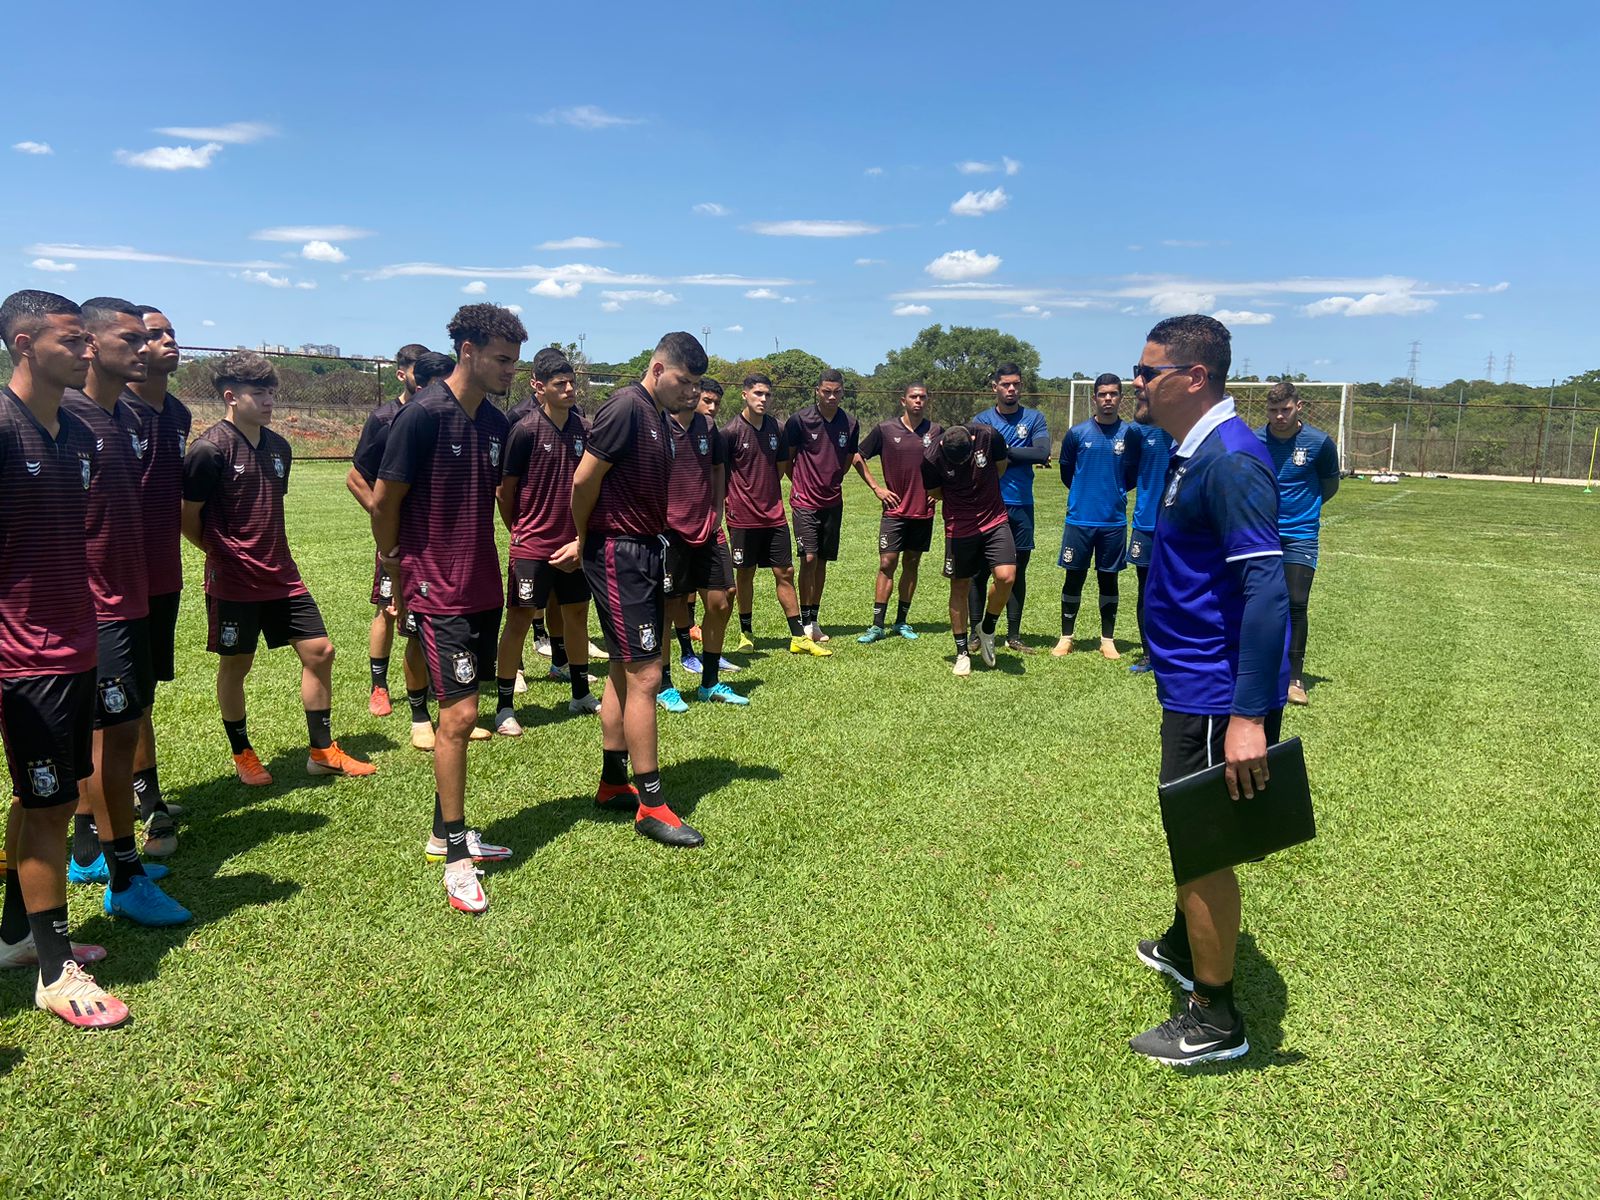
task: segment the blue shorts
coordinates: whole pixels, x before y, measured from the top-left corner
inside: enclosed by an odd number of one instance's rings
[[[1154,544],[1154,531],[1134,528],[1129,541],[1128,556],[1130,564],[1137,568],[1147,568],[1152,560]]]
[[[1030,505],[1006,505],[1008,519],[1016,551],[1032,551],[1035,546],[1034,506]]]
[[[1318,537],[1310,538],[1280,538],[1283,552],[1283,561],[1285,565],[1302,565],[1315,570],[1318,561],[1319,545]]]
[[[1127,530],[1126,526],[1108,527],[1092,527],[1067,524],[1064,529],[1058,565],[1067,570],[1089,570],[1092,557],[1096,571],[1103,572],[1118,572],[1126,566]]]

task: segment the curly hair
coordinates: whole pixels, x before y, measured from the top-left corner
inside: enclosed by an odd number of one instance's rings
[[[461,306],[447,325],[446,330],[458,355],[463,344],[468,342],[481,347],[497,339],[519,344],[528,341],[528,333],[521,319],[508,309],[491,303],[479,303]]]

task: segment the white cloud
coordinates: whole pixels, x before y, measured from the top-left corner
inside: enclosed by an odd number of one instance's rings
[[[1190,239],[1163,239],[1160,244],[1165,247],[1174,248],[1202,248],[1217,244],[1206,240]]]
[[[968,160],[955,164],[957,172],[966,175],[971,175],[992,173],[999,169],[995,164],[981,161]]]
[[[74,271],[78,268],[76,263],[68,262],[60,262],[47,257],[40,257],[33,260],[30,265],[34,269],[47,272],[61,273]]]
[[[294,284],[295,288],[301,290],[315,290],[318,286],[316,282],[312,281],[299,281]]]
[[[504,306],[508,312],[520,315],[523,311],[523,306],[516,304],[508,304]]]
[[[1056,289],[1018,286],[972,281],[959,283],[945,283],[894,293],[890,298],[895,300],[932,301],[964,300],[1017,305],[1035,304],[1068,309],[1113,309],[1114,303],[1101,298],[1074,296]]]
[[[926,305],[905,303],[895,306],[892,311],[893,315],[902,317],[909,316],[924,316],[931,315],[932,309]]]
[[[28,140],[24,140],[13,144],[11,149],[23,154],[39,156],[52,155],[55,150],[47,143]]]
[[[1339,315],[1347,317],[1359,317],[1389,315],[1407,315],[1430,311],[1438,306],[1435,300],[1419,297],[1406,289],[1381,292],[1370,292],[1358,298],[1343,295],[1327,297],[1303,306],[1302,311],[1308,317]]]
[[[124,246],[90,246],[66,243],[37,243],[24,248],[26,253],[67,260],[84,260],[231,268],[271,268],[278,264],[257,260],[238,262],[219,261],[147,252]]]
[[[188,169],[206,169],[223,147],[222,143],[212,141],[197,147],[187,145],[171,147],[158,146],[144,151],[132,152],[120,149],[115,152],[116,161],[126,166],[144,169],[172,171]]]
[[[215,327],[215,321],[208,319],[204,319],[201,323],[203,327]]]
[[[863,267],[879,265],[885,265],[887,260],[865,257],[861,257],[854,260],[854,265],[858,267]]]
[[[274,288],[286,288],[290,287],[290,282],[286,277],[273,275],[265,270],[246,270],[239,273],[237,277],[247,282],[255,283]]]
[[[373,236],[373,231],[349,225],[293,225],[267,228],[249,234],[250,239],[294,243],[320,240],[331,242],[356,240]]]
[[[885,173],[885,169],[880,166],[873,166],[865,169],[865,175],[870,176],[881,176]]]
[[[958,250],[945,253],[925,266],[927,274],[946,281],[961,281],[981,278],[991,274],[998,269],[1002,261],[1000,257],[992,254],[980,254],[974,250]]]
[[[547,125],[561,124],[588,131],[643,124],[642,118],[626,117],[609,113],[595,105],[581,105],[570,107],[553,109],[536,118],[539,123]]]
[[[585,236],[575,236],[568,238],[543,242],[536,248],[544,250],[585,250],[617,248],[621,244]]]
[[[664,290],[628,290],[602,291],[601,295],[607,301],[618,305],[629,302],[639,302],[664,307],[679,303],[681,298],[674,294]],[[606,311],[617,311],[603,303],[602,308]]]
[[[1002,156],[1002,162],[1004,173],[1008,176],[1015,176],[1020,172],[1022,165],[1020,161],[1008,157]]]
[[[1273,314],[1246,310],[1236,310],[1220,309],[1211,314],[1215,319],[1227,325],[1267,325],[1272,323],[1274,319]]]
[[[716,217],[721,217],[729,215],[731,210],[721,204],[713,202],[703,202],[694,204],[691,211],[697,215]]]
[[[551,298],[570,298],[581,293],[583,286],[581,282],[575,281],[562,282],[554,279],[547,279],[541,281],[528,289],[530,294]]]
[[[1140,244],[1129,244],[1125,248],[1131,252],[1141,252],[1145,248]]]
[[[476,280],[463,285],[460,290],[463,294],[475,296],[487,295],[488,289],[487,283],[481,280]]]
[[[1333,360],[1326,358],[1318,358],[1313,360],[1312,365],[1317,366],[1324,366],[1332,364]]]
[[[1016,316],[1044,320],[1050,319],[1054,315],[1051,311],[1036,304],[1025,305],[1015,314]]]
[[[1484,319],[1485,314],[1477,312],[1464,314],[1464,320],[1480,320]]]
[[[649,287],[668,285],[743,287],[782,287],[808,282],[785,277],[760,278],[729,274],[705,273],[676,277],[634,273],[620,273],[607,268],[579,263],[546,266],[535,264],[507,267],[472,265],[461,266],[424,262],[390,264],[360,275],[375,282],[395,278],[428,277],[535,281],[549,279],[565,282],[575,280],[586,284]],[[46,252],[36,247],[31,253]],[[245,265],[257,266],[270,264],[251,263]]]
[[[731,333],[744,333],[744,327],[739,324],[734,324],[729,326],[725,327],[724,332]]]
[[[785,296],[765,287],[748,290],[744,293],[744,298],[752,300],[766,300],[779,301],[786,304],[796,303],[792,297]]]
[[[859,221],[843,220],[788,220],[772,222],[757,222],[746,227],[752,232],[766,236],[791,237],[834,238],[868,235],[881,232],[883,227]]]
[[[303,258],[312,261],[337,264],[346,261],[348,256],[341,250],[328,241],[319,239],[307,242],[302,248],[300,253]]]
[[[603,312],[613,313],[621,311],[623,305],[619,302],[609,300],[602,303],[601,308]]]
[[[1216,295],[1208,293],[1184,290],[1171,290],[1157,293],[1149,297],[1147,306],[1150,312],[1162,315],[1178,315],[1201,312],[1211,309],[1216,303]]]
[[[1004,208],[1010,200],[1003,187],[997,187],[991,190],[968,192],[950,206],[950,212],[955,215],[978,217],[996,212]]]
[[[248,144],[269,136],[275,136],[277,131],[272,125],[259,122],[234,122],[219,126],[183,127],[164,127],[156,129],[156,133],[171,137],[226,144]]]

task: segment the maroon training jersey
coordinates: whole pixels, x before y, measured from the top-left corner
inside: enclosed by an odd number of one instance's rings
[[[934,510],[922,477],[922,466],[926,451],[942,434],[942,426],[924,418],[915,430],[909,430],[900,417],[875,425],[860,442],[859,452],[863,458],[882,457],[883,485],[899,497],[899,503],[884,510],[885,515],[896,518],[920,520],[930,518]]]
[[[53,438],[10,388],[0,389],[0,678],[79,673],[93,668],[97,657],[97,625],[94,602],[88,584],[86,540],[88,497],[97,465],[93,434],[83,422],[64,409],[59,414],[59,432]]]
[[[719,526],[712,469],[726,465],[722,435],[705,415],[696,412],[686,428],[669,416],[666,425],[673,438],[674,450],[668,500],[668,528],[690,544],[699,545],[711,540]]]
[[[586,449],[612,468],[602,477],[599,496],[588,523],[589,531],[604,536],[659,536],[667,531],[667,503],[674,445],[666,417],[640,383],[633,383],[615,392],[593,417]]]
[[[784,430],[793,463],[791,478],[791,504],[808,509],[821,509],[839,506],[842,502],[841,483],[858,449],[859,427],[855,417],[842,409],[836,410],[832,421],[824,420],[817,405],[812,405],[791,415]]]
[[[150,440],[143,464],[141,499],[149,592],[153,597],[182,590],[181,527],[184,459],[192,429],[192,413],[177,397],[167,392],[160,412],[128,389],[121,396],[142,415]]]
[[[946,535],[951,538],[972,536],[989,531],[1007,522],[1008,514],[1001,497],[1000,478],[1007,457],[1006,444],[992,427],[976,423],[968,426],[972,436],[972,454],[966,463],[954,467],[943,460],[937,439],[926,449],[922,471],[927,489],[941,489]]]
[[[721,429],[728,470],[726,504],[727,525],[734,528],[770,528],[786,525],[779,464],[788,460],[789,454],[781,428],[773,417],[765,415],[760,427],[753,426],[741,412]]]
[[[584,451],[589,426],[575,410],[569,410],[563,425],[559,429],[541,407],[536,407],[512,427],[505,451],[504,476],[517,478],[516,517],[509,550],[513,559],[545,561],[577,537],[572,511],[572,484],[575,471]]]
[[[410,485],[400,507],[399,548],[403,563],[404,602],[408,608],[430,615],[463,615],[498,608],[505,598],[495,533],[497,488],[510,427],[505,414],[485,397],[471,416],[442,379],[417,392],[393,419],[378,478]]]
[[[229,421],[219,421],[193,442],[184,461],[184,500],[201,503],[202,542],[206,553],[204,584],[207,595],[222,600],[256,602],[280,599],[308,592],[286,541],[283,498],[288,489],[293,454],[287,441],[269,428],[261,428],[258,444],[252,447],[243,433]]]
[[[63,394],[62,407],[87,425],[96,442],[97,462],[88,497],[86,534],[90,586],[98,622],[137,620],[148,615],[149,582],[144,543],[144,523],[140,508],[140,484],[149,450],[149,434],[141,412],[120,396],[109,413],[82,392],[70,388]]]

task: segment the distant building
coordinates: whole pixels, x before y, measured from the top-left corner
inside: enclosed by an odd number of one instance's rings
[[[299,353],[334,358],[340,357],[340,347],[332,344],[309,344],[299,346]]]
[[[285,354],[290,353],[289,347],[282,344],[271,344],[263,342],[257,348],[257,352],[265,354]]]

